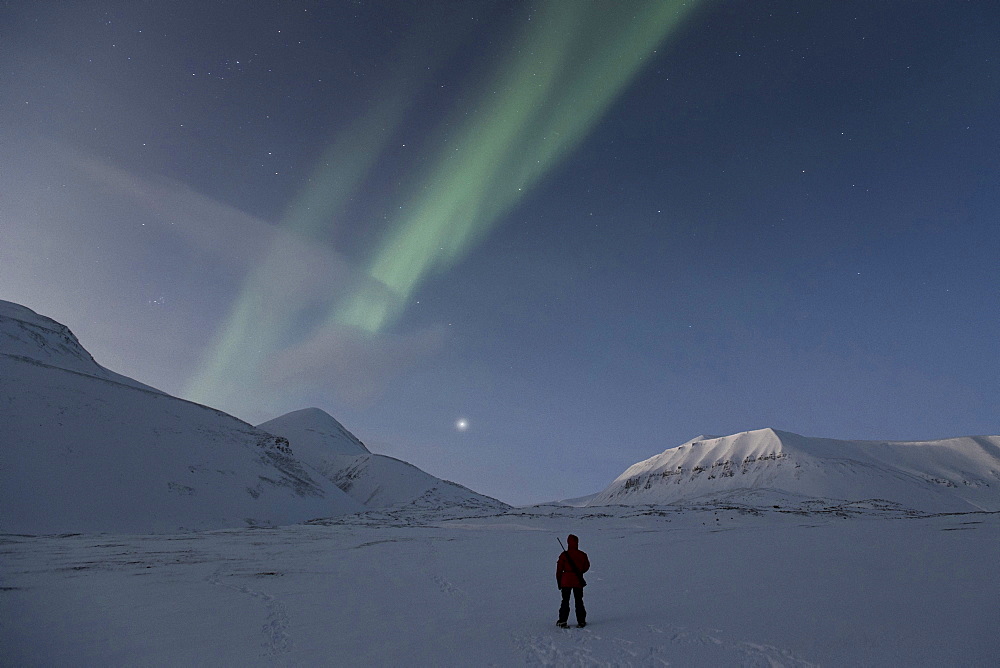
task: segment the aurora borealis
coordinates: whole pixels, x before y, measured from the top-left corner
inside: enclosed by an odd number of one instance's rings
[[[472,110],[458,110],[463,120],[442,137],[402,205],[369,259],[366,274],[371,280],[342,296],[326,315],[326,326],[346,326],[367,333],[381,332],[409,302],[415,289],[431,271],[444,271],[468,252],[558,161],[582,141],[612,103],[697,3],[651,1],[601,5],[554,0],[540,4],[531,19],[519,29],[508,59],[474,85]],[[295,313],[286,298],[276,300],[269,292],[281,279],[281,266],[294,260],[280,245],[271,251],[261,271],[253,272],[202,371],[188,388],[188,394],[207,403],[228,387],[240,391],[232,381],[249,372],[253,374],[275,353]],[[296,233],[313,234],[362,183],[390,136],[390,130],[401,114],[384,111],[402,107],[394,90],[390,100],[376,105],[361,127],[349,129],[322,159],[327,167],[294,203],[282,223]]]
[[[136,379],[256,423],[311,404],[330,412],[375,449],[510,502],[535,501],[555,488],[570,496],[594,491],[626,466],[696,435],[768,427],[844,439],[924,439],[997,431],[996,317],[1000,304],[995,274],[1000,86],[996,7],[976,2],[705,2],[580,0],[358,1],[132,3],[86,0],[78,3],[8,3],[0,8],[0,61],[7,91],[0,132],[0,296],[67,323],[102,364]]]
[[[454,263],[563,157],[582,140],[643,65],[697,3],[652,1],[623,5],[600,5],[554,1],[540,4],[536,15],[517,40],[513,62],[504,64],[478,95],[477,111],[440,149],[423,183],[406,208],[413,211],[394,223],[388,237],[378,248],[368,268],[369,276],[388,288],[393,300],[403,304],[428,272]],[[337,320],[371,331],[380,331],[398,307],[372,295],[356,295],[337,314]]]

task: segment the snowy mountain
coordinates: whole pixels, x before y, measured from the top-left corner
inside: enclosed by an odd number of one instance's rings
[[[0,353],[10,358],[45,364],[65,370],[80,373],[125,385],[159,393],[156,389],[111,371],[99,365],[66,326],[15,303],[0,300]]]
[[[366,446],[334,418],[319,408],[307,408],[288,413],[259,425],[258,428],[283,437],[294,443],[296,454],[305,461],[312,463],[332,454],[352,456],[370,454]]]
[[[259,429],[288,439],[298,458],[367,508],[385,508],[406,504],[430,507],[456,506],[495,509],[505,508],[506,504],[475,492],[455,483],[437,478],[406,462],[388,456],[370,453],[364,444],[333,418],[317,407],[292,412],[258,425]]]
[[[721,498],[804,503],[812,499],[832,499],[845,501],[886,500],[913,509],[941,512],[1000,510],[1000,436],[967,437],[923,442],[849,441],[806,437],[769,428],[722,437],[701,436],[630,467],[587,505],[632,504],[663,504],[702,498]]]
[[[9,533],[102,532],[150,532],[257,525],[280,525],[359,510],[361,506],[324,478],[311,475],[293,456],[285,439],[275,437],[220,411],[179,399],[100,367],[67,327],[16,304],[0,301],[0,498],[0,531]]]

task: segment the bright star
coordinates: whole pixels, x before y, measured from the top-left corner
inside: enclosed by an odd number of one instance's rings
[[[464,418],[459,418],[455,423],[455,428],[459,431],[463,431],[467,430],[469,425],[468,421]]]

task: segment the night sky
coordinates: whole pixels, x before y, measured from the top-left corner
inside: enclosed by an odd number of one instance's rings
[[[899,440],[1000,433],[1000,4],[989,1],[696,2],[218,1],[0,2],[0,295],[67,324],[101,364],[149,384],[257,423],[297,408],[320,406],[378,451],[514,504],[589,494],[603,488],[627,466],[696,436],[770,427],[830,438]]]

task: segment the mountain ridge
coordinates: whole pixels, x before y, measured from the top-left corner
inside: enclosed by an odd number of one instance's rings
[[[360,510],[360,505],[322,477],[309,472],[295,458],[287,442],[216,409],[172,396],[101,367],[65,326],[11,302],[0,302],[0,443],[4,457],[0,472],[0,532],[31,534],[116,531],[147,533],[287,524]]]
[[[364,443],[342,425],[338,420],[319,408],[310,407],[289,412],[278,417],[260,424],[256,427],[272,433],[277,433],[296,442],[296,450],[300,452],[307,451],[328,454],[330,450],[334,450],[339,454],[348,454],[355,455],[371,453]]]
[[[364,443],[324,410],[310,406],[254,426],[216,409],[175,397],[102,367],[66,326],[20,305],[0,300],[0,437],[6,461],[0,469],[0,504],[8,511],[0,519],[0,531],[42,533],[73,531],[162,531],[295,523],[326,516],[405,505],[502,510],[510,506],[455,483],[436,477],[403,460],[371,452]],[[927,441],[843,440],[806,436],[767,427],[725,436],[701,435],[630,466],[605,489],[593,495],[563,501],[567,505],[667,504],[700,499],[789,499],[801,504],[817,498],[849,503],[887,500],[902,507],[941,512],[1000,511],[1000,436],[968,436]]]
[[[851,441],[807,436],[768,428],[717,437],[697,437],[630,466],[588,504],[670,503],[740,490],[769,490],[810,497],[857,501],[874,498],[885,498],[915,508],[958,510],[1000,510],[1000,436],[976,436],[923,441]]]
[[[465,507],[503,509],[509,506],[498,500],[478,493],[460,484],[438,478],[401,459],[370,452],[365,445],[334,418],[317,407],[294,411],[257,425],[260,429],[288,439],[292,447],[303,462],[367,508],[380,509],[409,504],[424,505],[440,504]]]
[[[161,394],[158,389],[107,369],[98,363],[67,326],[22,305],[0,299],[0,319],[4,323],[0,330],[0,355],[33,362]]]
[[[220,410],[171,395],[100,366],[67,326],[13,302],[0,301],[0,444],[6,460],[0,468],[0,532],[35,534],[107,531],[149,533],[289,524],[403,504],[425,507],[506,508],[505,504],[453,483],[439,479],[402,460],[374,454],[337,420],[317,407],[295,410],[258,428]]]

